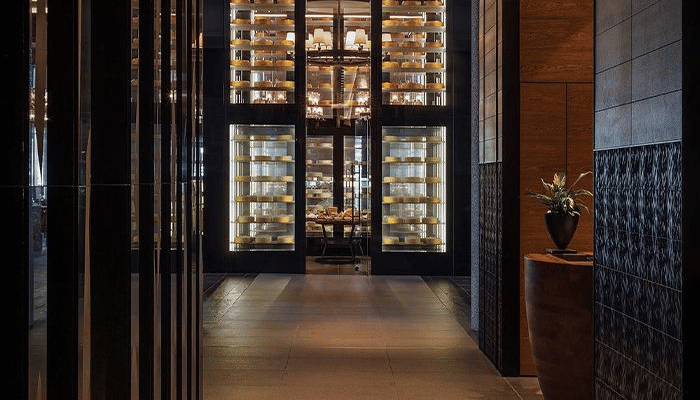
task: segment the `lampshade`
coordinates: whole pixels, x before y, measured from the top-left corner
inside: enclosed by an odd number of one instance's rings
[[[348,31],[346,36],[345,45],[346,49],[350,48],[352,46],[355,44],[356,34],[354,31]]]
[[[332,33],[329,31],[324,31],[323,34],[323,43],[327,46],[331,47],[333,46],[332,37]]]
[[[366,33],[364,29],[357,29],[355,33],[355,39],[354,43],[357,44],[366,44],[367,42],[367,37]]]
[[[319,28],[317,28],[314,30],[313,37],[313,43],[324,43],[324,33],[323,29]]]

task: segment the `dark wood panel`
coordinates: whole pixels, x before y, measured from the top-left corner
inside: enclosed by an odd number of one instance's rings
[[[593,84],[568,84],[567,89],[567,137],[566,141],[567,167],[567,174],[571,184],[581,172],[592,171],[593,165]],[[592,252],[593,246],[593,202],[592,198],[582,198],[591,212],[582,212],[576,233],[569,247],[576,250]],[[584,178],[577,186],[592,191],[593,177],[591,175]]]
[[[563,3],[552,1],[538,1],[528,0],[520,2],[521,17],[520,22],[520,54],[521,64],[520,75],[522,81],[539,82],[592,82],[593,76],[593,1],[567,1]]]
[[[537,200],[525,195],[527,190],[542,191],[541,179],[551,182],[554,172],[566,170],[566,84],[530,83],[521,85],[521,108],[520,117],[521,121],[520,144],[521,157],[520,180],[520,238],[521,298],[520,339],[521,375],[535,375],[535,369],[529,341],[525,311],[523,277],[523,254],[538,253],[554,246],[546,230],[543,219],[546,208]]]

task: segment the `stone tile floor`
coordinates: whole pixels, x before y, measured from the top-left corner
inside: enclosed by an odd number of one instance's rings
[[[542,399],[536,378],[502,378],[480,351],[460,318],[459,310],[470,306],[452,307],[446,295],[450,290],[437,280],[425,280],[417,276],[319,275],[292,275],[263,274],[259,275],[206,275],[204,337],[204,400],[343,400],[397,400]]]

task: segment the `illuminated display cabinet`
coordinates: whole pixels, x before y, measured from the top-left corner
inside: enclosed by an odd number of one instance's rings
[[[449,273],[456,258],[455,220],[468,218],[469,196],[461,192],[471,178],[468,173],[455,182],[454,155],[469,152],[469,139],[460,133],[469,130],[468,118],[471,102],[465,100],[471,87],[469,74],[456,75],[454,71],[468,71],[467,59],[452,56],[470,51],[450,47],[470,42],[452,37],[468,38],[467,26],[452,26],[454,21],[467,20],[469,4],[446,0],[231,0],[222,8],[224,28],[204,41],[225,48],[209,54],[219,67],[205,63],[204,79],[210,82],[207,130],[226,133],[226,145],[214,138],[205,150],[204,174],[209,178],[206,195],[217,199],[211,208],[228,207],[228,215],[223,218],[210,209],[207,244],[227,271],[251,264],[259,271],[302,273],[307,257],[319,256],[329,234],[336,238],[358,237],[358,250],[371,257],[374,273]],[[328,223],[336,215],[357,223]],[[211,94],[222,88],[224,102]]]

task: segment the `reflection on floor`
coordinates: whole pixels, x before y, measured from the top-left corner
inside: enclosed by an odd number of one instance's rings
[[[420,277],[349,275],[262,275],[209,276],[205,302],[204,343],[204,400],[245,399],[316,400],[389,400],[541,399],[536,378],[502,378],[483,355],[448,303],[460,297],[450,295],[440,279],[428,280],[430,286]]]
[[[370,257],[366,256],[357,256],[355,261],[345,261],[335,262],[323,260],[322,258],[314,256],[308,256],[306,259],[306,274],[320,274],[343,275],[371,275],[371,268]]]

